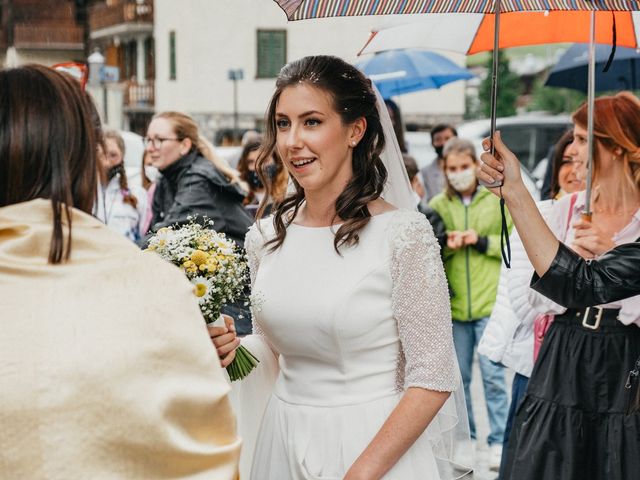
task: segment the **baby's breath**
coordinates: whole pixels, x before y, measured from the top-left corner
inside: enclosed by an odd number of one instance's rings
[[[223,234],[211,229],[213,222],[205,217],[203,224],[197,223],[195,217],[190,216],[186,225],[161,228],[150,240],[148,250],[155,252],[181,269],[194,285],[194,296],[198,292],[198,298],[203,316],[208,323],[217,320],[223,305],[241,299],[247,280],[247,265],[245,257],[239,248]],[[204,289],[202,280],[194,283],[196,279],[205,279],[209,288]]]

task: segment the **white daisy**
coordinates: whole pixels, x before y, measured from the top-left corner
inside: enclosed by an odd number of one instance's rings
[[[202,276],[199,276],[191,279],[191,283],[194,284],[194,293],[198,300],[199,304],[202,304],[209,300],[213,287],[212,281]]]

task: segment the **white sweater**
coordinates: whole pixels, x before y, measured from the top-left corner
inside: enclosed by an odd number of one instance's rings
[[[498,287],[496,301],[490,318],[478,347],[478,352],[495,362],[500,363],[522,375],[529,377],[533,367],[533,323],[538,314],[529,302],[529,284],[534,271],[518,234],[515,228],[510,237],[512,260],[510,270],[503,263]],[[553,204],[552,200],[537,202],[538,209],[546,220]]]

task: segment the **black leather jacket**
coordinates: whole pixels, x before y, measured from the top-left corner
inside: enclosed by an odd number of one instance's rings
[[[243,207],[244,194],[238,186],[230,183],[215,167],[211,162],[194,151],[186,155],[162,171],[162,176],[155,191],[152,208],[153,214],[150,232],[154,232],[163,227],[178,224],[185,224],[189,215],[205,216],[214,221],[213,229],[224,234],[243,247],[245,236],[253,220]]]
[[[558,251],[548,271],[541,278],[534,273],[531,283],[532,288],[557,303],[568,308],[581,308],[608,303],[640,294],[640,237],[636,242],[621,245],[611,250],[598,259],[588,262],[561,243]]]

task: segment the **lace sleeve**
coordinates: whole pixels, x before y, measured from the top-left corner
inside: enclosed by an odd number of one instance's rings
[[[252,294],[251,299],[252,307],[252,330],[253,334],[264,336],[264,332],[260,327],[253,312],[253,307],[257,301],[253,295],[254,286],[261,259],[264,251],[265,238],[263,232],[260,231],[256,222],[250,228],[245,239],[245,247],[247,254],[247,259],[249,267]]]
[[[392,236],[391,246],[392,306],[397,324],[402,351],[398,369],[398,388],[418,387],[438,391],[454,391],[458,384],[457,365],[453,343],[450,303],[446,279],[440,255],[440,249],[431,227],[425,217],[417,212],[404,211],[398,213],[391,230]]]

